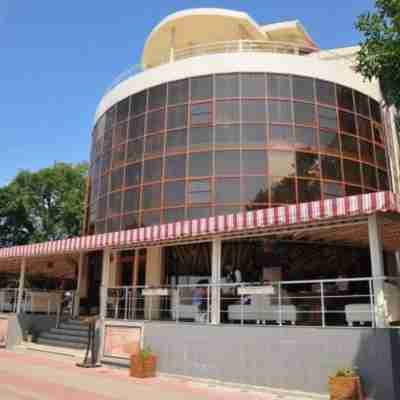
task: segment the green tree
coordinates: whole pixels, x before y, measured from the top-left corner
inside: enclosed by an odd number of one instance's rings
[[[74,165],[57,162],[54,166],[34,172],[24,170],[18,173],[14,180],[6,186],[0,189],[0,246],[18,245],[59,239],[79,235],[84,213],[85,182],[87,173],[87,164],[83,163]]]
[[[394,106],[400,110],[400,0],[376,0],[375,10],[364,14],[359,17],[356,25],[358,29],[364,36],[364,40],[361,44],[361,48],[358,55],[357,64],[358,69],[364,77],[370,80],[374,78],[379,79],[385,101],[387,106]]]

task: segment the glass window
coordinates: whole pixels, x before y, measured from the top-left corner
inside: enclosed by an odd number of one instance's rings
[[[123,168],[120,168],[113,170],[111,174],[111,191],[114,191],[121,188],[123,183]]]
[[[164,134],[160,134],[156,135],[146,136],[145,143],[145,150],[146,154],[156,153],[160,153],[163,152],[164,142]]]
[[[145,186],[143,189],[143,199],[142,203],[143,203],[142,207],[145,209],[155,208],[159,208],[160,207],[161,199],[161,187],[160,183],[155,185]]]
[[[370,99],[371,115],[374,121],[381,123],[382,121],[381,109],[379,103],[376,101],[372,99]]]
[[[371,125],[369,120],[361,117],[358,117],[358,130],[359,136],[365,138],[369,140],[372,140],[372,132]]]
[[[212,138],[213,128],[211,127],[194,127],[190,128],[190,146],[191,148],[200,147],[211,147],[212,145]]]
[[[219,74],[221,75],[216,75],[215,80],[215,92],[216,90],[215,98],[229,98],[238,97],[239,93],[239,82],[237,74]]]
[[[186,104],[181,106],[174,107],[172,108],[168,108],[168,123],[167,125],[168,129],[172,129],[184,127],[187,125],[187,108]]]
[[[129,189],[124,192],[124,211],[125,213],[139,210],[140,193],[139,189]]]
[[[290,77],[285,75],[269,74],[268,77],[268,93],[269,97],[284,98],[291,98]]]
[[[272,176],[294,176],[296,168],[295,167],[295,153],[286,151],[268,151],[268,157],[269,165],[268,163],[269,174]]]
[[[119,214],[121,213],[121,206],[122,196],[122,192],[114,192],[109,195],[109,200],[108,215]]]
[[[132,142],[128,142],[127,151],[127,157],[128,161],[138,161],[142,159],[143,155],[143,138]]]
[[[316,131],[314,128],[302,127],[295,127],[295,141],[296,147],[304,149],[311,149],[316,148],[317,144],[316,137]]]
[[[244,174],[267,174],[267,163],[266,152],[263,150],[242,150],[242,156],[243,164],[242,169]]]
[[[114,133],[114,144],[117,145],[126,142],[127,138],[127,126],[128,126],[127,122],[124,122],[116,126]]]
[[[190,154],[189,162],[189,166],[190,176],[208,176],[212,175],[212,152],[201,152],[199,153],[194,153]]]
[[[307,125],[314,125],[315,123],[315,108],[314,104],[295,102],[294,103],[294,108],[295,122],[296,124]]]
[[[145,112],[146,108],[147,92],[143,91],[139,93],[132,96],[131,105],[131,114],[133,115],[137,115],[142,113]]]
[[[270,143],[273,145],[287,146],[293,144],[294,142],[293,130],[292,127],[288,126],[278,125],[273,125],[271,126],[270,127]]]
[[[260,73],[250,73],[248,74],[241,74],[242,90],[242,97],[247,98],[256,97],[261,98],[266,96],[266,78],[264,74]]]
[[[200,125],[211,124],[212,122],[212,103],[210,102],[208,103],[202,103],[192,104],[191,107],[191,125]]]
[[[355,186],[347,185],[345,186],[346,196],[349,196],[358,195],[362,194],[362,190],[361,187]]]
[[[266,134],[267,130],[266,129],[266,125],[262,124],[242,124],[242,141],[244,145],[250,145],[254,144],[265,145],[267,137]]]
[[[121,222],[121,218],[119,217],[114,217],[116,218],[111,218],[107,220],[107,232],[115,232],[120,231]]]
[[[97,234],[102,234],[106,232],[106,230],[105,221],[98,221],[97,223],[96,221],[96,225],[95,232]]]
[[[128,230],[135,229],[139,227],[139,219],[137,214],[127,214],[129,215],[124,215],[122,219],[122,225],[121,229],[124,230]]]
[[[217,101],[216,106],[216,123],[224,123],[239,122],[239,101],[235,100],[226,100],[224,101]]]
[[[147,114],[147,133],[150,133],[159,131],[164,129],[165,125],[165,110],[163,109],[161,110],[152,112]]]
[[[319,180],[312,180],[310,179],[306,180],[302,179],[298,179],[297,183],[298,185],[298,189],[299,201],[300,203],[304,202],[308,202],[317,201],[321,199],[321,186]]]
[[[116,107],[111,107],[113,108],[108,109],[106,113],[106,117],[105,130],[108,130],[112,128],[114,124],[116,119],[115,115]]]
[[[191,100],[194,101],[209,99],[213,98],[213,76],[203,76],[201,77],[191,78]]]
[[[141,162],[136,164],[132,164],[127,166],[126,168],[125,185],[129,187],[130,186],[132,186],[139,185],[141,182],[142,166]]]
[[[168,104],[170,105],[182,103],[186,103],[188,100],[188,80],[184,79],[186,80],[181,80],[169,83],[168,88]]]
[[[324,107],[320,107],[318,108],[319,118],[319,124],[321,128],[335,129],[336,130],[338,126],[336,109]]]
[[[297,152],[296,155],[297,175],[303,177],[316,178],[320,176],[320,164],[318,155],[316,154],[305,153]]]
[[[375,146],[376,157],[377,165],[383,168],[386,168],[386,157],[384,149],[378,146]]]
[[[144,182],[156,181],[161,179],[162,171],[162,160],[163,159],[160,158],[156,159],[146,160],[144,163]]]
[[[332,199],[345,196],[344,195],[344,187],[340,184],[329,182],[324,182],[323,187],[323,191],[324,199]]]
[[[356,133],[356,129],[354,115],[350,113],[342,111],[339,111],[340,129],[345,132],[350,133],[355,135]]]
[[[166,223],[173,223],[179,221],[181,221],[185,219],[185,209],[183,208],[170,208],[172,209],[168,209],[164,210],[164,217],[163,222]]]
[[[144,136],[145,120],[145,116],[143,115],[141,116],[130,120],[129,127],[129,139],[134,139],[139,138]]]
[[[247,176],[243,181],[243,191],[244,201],[248,203],[269,203],[268,195],[268,191],[267,186],[266,177],[262,176]]]
[[[240,178],[236,178],[222,179],[220,178],[215,180],[215,203],[239,203],[241,199],[240,182]]]
[[[105,218],[106,214],[107,202],[107,197],[102,197],[104,198],[100,198],[98,202],[97,213],[97,219],[101,219]]]
[[[379,143],[384,143],[384,136],[382,128],[374,124],[373,123],[373,127],[374,137],[375,141]]]
[[[310,78],[300,77],[293,77],[293,96],[296,100],[297,99],[314,102],[314,80]]]
[[[143,226],[148,226],[159,225],[160,223],[160,212],[158,211],[152,211],[150,212],[144,212],[142,215]]]
[[[320,151],[325,152],[335,153],[339,153],[339,140],[337,132],[325,131],[320,131]]]
[[[180,205],[185,203],[185,181],[180,181],[176,182],[168,182],[164,184],[164,206],[171,206]]]
[[[181,150],[185,150],[187,145],[187,133],[186,128],[185,130],[181,130],[170,132],[167,133],[166,142],[166,151],[169,152]]]
[[[269,100],[268,103],[268,108],[269,118],[270,122],[275,122],[279,123],[292,122],[292,116],[291,103],[287,101]]]
[[[231,175],[240,173],[240,151],[233,150],[235,151],[219,151],[215,152],[215,175]]]
[[[109,190],[108,191],[109,179],[110,175],[108,174],[106,175],[101,176],[100,181],[99,191],[100,195],[102,195],[106,194]]]
[[[149,89],[149,110],[157,109],[158,108],[165,107],[166,99],[166,85],[164,84]]]
[[[119,122],[123,121],[127,119],[129,114],[130,100],[129,96],[128,98],[125,99],[119,102],[117,106],[117,122]]]
[[[237,125],[220,125],[215,127],[215,142],[218,146],[219,145],[240,144],[240,126],[236,124]]]
[[[338,106],[345,109],[353,111],[354,109],[353,98],[353,94],[352,90],[346,87],[340,85],[336,85]]]
[[[346,182],[356,184],[361,184],[361,178],[360,163],[349,160],[344,159],[343,161],[344,173],[344,177]]]
[[[271,203],[276,204],[296,204],[296,197],[295,180],[288,177],[283,178],[276,178],[272,179],[271,186]]]
[[[115,167],[120,165],[124,163],[125,161],[125,150],[126,146],[124,144],[113,149],[112,156],[112,167]]]
[[[110,130],[105,132],[104,137],[103,150],[104,152],[110,150],[112,150],[111,149],[113,145],[112,140],[113,142],[113,130]]]
[[[390,190],[388,175],[385,171],[379,170],[378,171],[379,185],[379,189],[383,191]]]
[[[320,80],[316,80],[317,98],[318,103],[323,103],[331,105],[336,105],[335,89],[335,85],[333,83],[325,81]]]
[[[369,104],[368,97],[365,95],[357,91],[354,91],[354,96],[356,105],[356,109],[358,113],[363,115],[369,118]]]
[[[341,135],[342,148],[342,152],[343,156],[359,159],[358,146],[358,139],[354,137],[346,135]]]
[[[324,179],[342,180],[342,175],[341,168],[340,159],[339,159],[335,157],[325,156],[321,156],[322,171],[322,175]]]
[[[165,165],[165,175],[166,179],[184,178],[186,175],[186,155],[179,155],[177,156],[171,156],[166,158]]]
[[[364,186],[372,187],[373,188],[377,188],[377,183],[376,170],[375,168],[371,166],[366,164],[362,164],[363,175],[364,181]]]
[[[372,143],[371,143],[361,140],[360,143],[361,160],[373,163],[375,162],[374,157],[374,151]]]
[[[194,219],[207,218],[211,216],[211,209],[208,207],[191,207],[193,208],[188,208],[188,218],[190,219]]]
[[[237,206],[217,206],[215,209],[215,214],[216,216],[221,215],[229,215],[236,214],[242,211],[241,207]]]
[[[253,122],[266,122],[266,104],[265,100],[242,100],[242,121]]]
[[[189,183],[188,192],[188,201],[192,203],[207,202],[209,202],[211,198],[211,194],[210,181],[208,180],[195,180],[197,181],[192,181]]]

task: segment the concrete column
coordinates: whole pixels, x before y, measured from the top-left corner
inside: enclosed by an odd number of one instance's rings
[[[162,247],[153,247],[147,249],[146,256],[146,261],[145,282],[146,286],[153,286],[157,287],[163,284],[164,271],[162,259]],[[160,297],[152,296],[146,296],[145,299],[145,315],[146,319],[151,319],[158,320],[160,317],[160,307],[161,301]]]
[[[219,284],[221,280],[221,261],[222,247],[222,243],[221,239],[213,239],[212,244],[211,259],[211,284]],[[220,324],[220,314],[221,292],[219,287],[212,287],[211,292],[211,324]]]
[[[77,284],[75,293],[74,306],[73,315],[75,318],[79,317],[80,309],[80,303],[82,282],[83,266],[84,268],[85,253],[80,251],[79,255],[78,266],[78,271]]]
[[[140,250],[135,248],[134,253],[133,272],[132,286],[136,286],[138,285],[139,269],[139,258]]]
[[[100,290],[100,319],[104,319],[106,315],[106,304],[107,290],[109,283],[110,267],[111,249],[106,247],[103,251],[102,270],[102,278]]]
[[[21,313],[23,298],[24,285],[25,281],[26,264],[26,260],[24,257],[21,262],[20,269],[19,284],[17,296],[17,302],[16,313],[19,314]]]
[[[370,253],[371,265],[371,274],[373,278],[380,278],[384,276],[384,271],[383,252],[380,228],[378,217],[375,213],[368,218],[368,229]],[[383,285],[383,280],[377,279],[373,282],[374,297],[375,299],[375,325],[377,328],[381,328],[385,327],[385,303]]]

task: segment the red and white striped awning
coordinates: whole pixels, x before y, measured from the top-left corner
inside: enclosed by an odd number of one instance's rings
[[[70,238],[62,240],[0,249],[0,261],[10,259],[29,257],[39,257],[99,250],[109,246],[116,249],[144,247],[183,243],[193,241],[199,241],[219,236],[228,238],[247,235],[275,233],[289,229],[304,228],[310,228],[314,225],[332,224],[336,221],[353,221],[374,213],[388,213],[400,215],[400,196],[390,192],[373,193],[278,207],[227,215],[183,221],[173,223],[117,232]],[[396,222],[400,229],[400,220]]]

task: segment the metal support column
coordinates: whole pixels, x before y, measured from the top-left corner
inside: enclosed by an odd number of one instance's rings
[[[221,261],[222,247],[222,243],[221,239],[213,239],[212,244],[212,260],[211,267],[212,271],[212,275],[211,302],[211,324],[220,324],[220,311],[221,293],[219,285],[221,280]]]
[[[82,282],[83,266],[85,258],[85,254],[84,252],[80,252],[79,256],[78,265],[78,271],[77,284],[75,293],[74,304],[73,317],[75,318],[79,317],[80,309],[80,293]]]
[[[378,279],[384,277],[384,267],[381,235],[378,217],[375,213],[368,218],[368,227],[369,243],[371,263],[371,273],[373,280],[374,305],[375,325],[378,328],[385,328],[385,308],[383,284],[383,279]]]
[[[17,298],[17,302],[16,313],[19,314],[21,313],[23,299],[24,285],[25,281],[26,263],[26,259],[24,258],[21,263],[20,270],[19,284]]]

